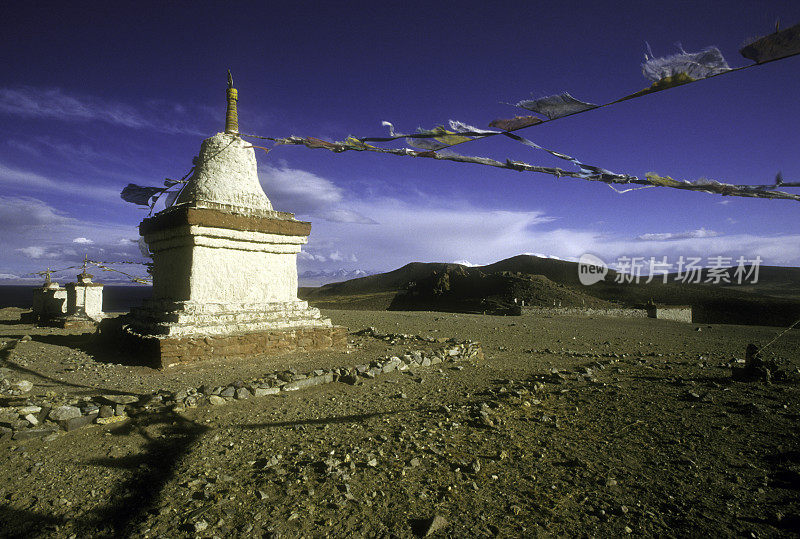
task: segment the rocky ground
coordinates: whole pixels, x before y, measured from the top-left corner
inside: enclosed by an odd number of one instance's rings
[[[794,536],[800,529],[800,387],[798,383],[800,331],[789,331],[763,353],[780,368],[772,383],[733,381],[730,370],[742,364],[748,343],[767,344],[780,330],[767,327],[687,324],[649,319],[553,317],[503,317],[423,312],[326,311],[334,322],[351,328],[349,350],[195,366],[163,372],[115,364],[113,355],[97,348],[90,336],[16,323],[20,310],[0,310],[2,376],[0,460],[0,535],[14,537],[387,536],[510,537],[527,536]],[[78,428],[48,416],[68,407],[107,421]],[[287,391],[282,386],[328,375],[340,381]],[[469,340],[481,342],[483,353],[471,356]],[[37,429],[49,431],[34,435],[17,435]]]

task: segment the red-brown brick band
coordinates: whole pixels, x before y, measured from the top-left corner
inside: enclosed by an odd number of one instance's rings
[[[345,348],[347,341],[347,328],[339,326],[321,328],[303,328],[277,331],[258,332],[226,336],[156,338],[136,335],[124,332],[125,347],[131,351],[141,360],[141,364],[162,368],[175,364],[185,364],[214,359],[230,359],[265,356],[274,356],[296,351],[308,351]]]
[[[140,234],[144,235],[167,229],[190,225],[194,225],[292,236],[309,236],[312,223],[288,219],[239,215],[212,209],[202,208],[180,207],[143,220],[139,226]]]

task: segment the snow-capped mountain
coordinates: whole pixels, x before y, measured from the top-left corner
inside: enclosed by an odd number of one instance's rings
[[[343,269],[325,271],[321,270],[317,271],[309,270],[298,274],[299,286],[320,286],[325,284],[344,281],[367,276],[373,274],[360,269],[349,270]]]

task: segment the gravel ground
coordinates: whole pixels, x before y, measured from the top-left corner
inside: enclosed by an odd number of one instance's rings
[[[503,317],[425,312],[325,311],[336,323],[351,328],[349,350],[204,365],[164,372],[114,364],[114,357],[97,350],[89,336],[15,323],[19,310],[0,310],[0,342],[31,335],[3,360],[2,375],[10,381],[29,380],[35,385],[27,397],[65,402],[103,393],[147,393],[247,380],[290,366],[302,372],[318,368],[349,367],[416,347],[401,339],[396,344],[354,332],[372,326],[379,332],[480,341],[486,358],[392,372],[351,385],[338,383],[224,404],[141,414],[119,423],[91,426],[42,439],[0,441],[0,536],[261,537],[410,537],[427,535],[452,537],[611,536],[796,536],[800,527],[800,389],[797,382],[800,331],[789,332],[766,351],[790,376],[774,383],[731,381],[731,366],[744,357],[747,343],[765,344],[777,334],[776,328],[720,325],[704,326],[649,319],[554,317]]]

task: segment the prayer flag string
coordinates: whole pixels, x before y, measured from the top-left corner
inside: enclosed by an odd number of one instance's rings
[[[409,157],[419,157],[482,165],[524,172],[534,172],[552,175],[558,178],[568,177],[611,184],[635,184],[656,187],[668,187],[685,190],[706,192],[728,196],[795,200],[800,202],[800,195],[774,190],[779,185],[798,187],[800,183],[785,183],[776,181],[775,185],[736,185],[703,178],[693,182],[682,180],[676,180],[668,176],[662,176],[655,173],[648,173],[642,178],[632,175],[615,173],[603,168],[583,163],[567,155],[544,148],[524,139],[526,144],[571,162],[578,167],[579,171],[570,171],[559,168],[533,165],[525,162],[512,160],[500,161],[486,157],[461,155],[448,152],[439,152],[431,150],[415,150],[407,148],[381,148],[365,144],[352,137],[343,142],[330,142],[311,137],[305,138],[294,136],[275,140],[278,145],[299,145],[314,149],[325,149],[338,153],[346,151],[365,151]]]
[[[148,285],[152,285],[152,280],[141,278],[126,272],[110,267],[109,265],[123,264],[142,265],[148,265],[148,262],[126,261],[102,262],[93,260],[86,258],[83,264],[70,266],[53,270],[48,268],[47,270],[29,273],[24,275],[45,276],[49,282],[51,274],[60,273],[69,270],[81,268],[85,270],[87,265],[92,265],[104,271],[119,273],[127,277],[133,282]]]
[[[716,46],[691,54],[681,49],[677,55],[656,58],[649,49],[642,67],[642,74],[653,83],[649,87],[601,105],[581,101],[567,93],[520,101],[513,105],[545,117],[529,115],[495,119],[488,124],[494,130],[478,128],[459,121],[450,120],[447,128],[441,125],[430,129],[418,129],[418,133],[397,133],[390,122],[381,122],[389,131],[389,137],[347,137],[344,141],[330,142],[318,138],[293,136],[278,138],[238,132],[239,136],[272,141],[277,145],[298,145],[314,149],[325,149],[338,153],[346,151],[364,151],[410,157],[419,157],[482,165],[524,172],[534,172],[613,184],[637,184],[647,187],[666,187],[731,196],[793,200],[800,201],[800,195],[777,190],[777,187],[800,187],[799,182],[784,182],[779,172],[773,184],[755,185],[738,185],[702,178],[692,182],[650,172],[643,177],[612,172],[604,168],[584,163],[568,155],[545,148],[513,132],[679,86],[742,70],[800,54],[800,23],[792,27],[753,41],[740,50],[741,55],[756,63],[731,69]],[[447,150],[453,146],[498,135],[502,135],[534,149],[542,150],[577,167],[578,171],[569,171],[556,167],[538,166],[515,160],[500,161],[487,157],[459,155]],[[169,189],[161,187],[142,187],[130,183],[121,195],[126,200],[153,208],[158,198]],[[401,138],[414,148],[382,148],[369,143],[396,141]],[[615,190],[622,194],[639,188]],[[176,200],[174,194],[168,204]]]

